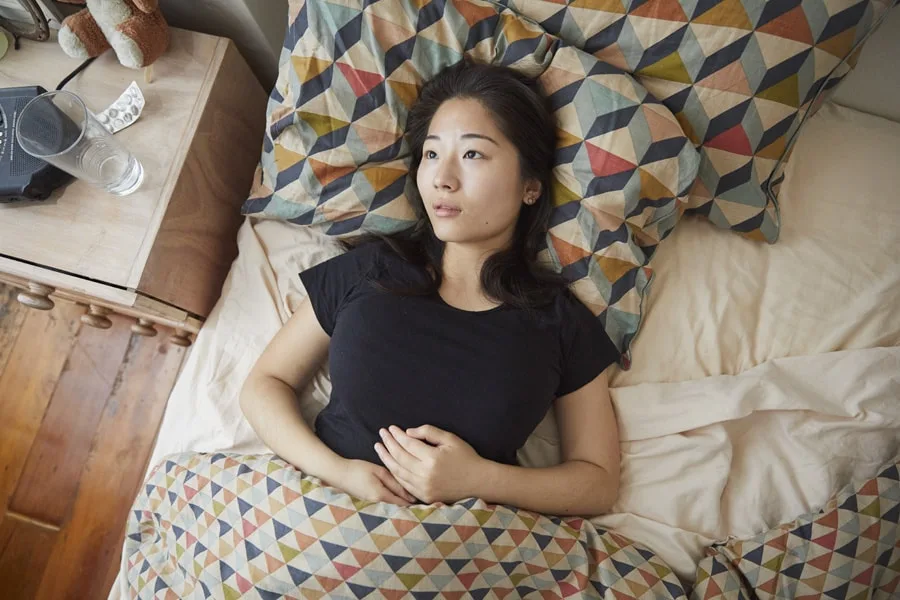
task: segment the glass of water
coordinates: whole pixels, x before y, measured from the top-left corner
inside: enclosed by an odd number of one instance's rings
[[[102,126],[77,95],[64,91],[53,91],[41,95],[31,100],[16,118],[15,129],[17,142],[27,153],[117,195],[126,195],[138,190],[143,180],[143,168],[140,162]]]

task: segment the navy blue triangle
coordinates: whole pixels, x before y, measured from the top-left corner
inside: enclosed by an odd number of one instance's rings
[[[140,574],[142,574],[148,570],[150,566],[149,561],[145,560],[144,560],[140,572]]]
[[[234,571],[225,561],[221,560],[219,561],[220,569],[220,580],[223,584],[230,578]]]
[[[320,539],[319,542],[321,544],[329,558],[329,559],[333,560],[347,549],[346,546],[343,546],[325,541]]]
[[[177,499],[177,495],[176,493],[172,491],[168,491],[168,495],[170,503],[173,504],[175,503]]]
[[[753,162],[749,161],[743,166],[733,171],[721,176],[715,190],[716,195],[722,194],[746,183],[751,180],[754,174],[753,167]]]
[[[812,523],[807,523],[792,531],[791,533],[802,539],[809,541],[811,540],[812,530]]]
[[[617,110],[596,117],[585,139],[589,139],[599,135],[620,129],[628,126],[640,105],[636,104],[632,106],[627,106]]]
[[[272,592],[261,588],[257,586],[253,587],[257,593],[259,593],[263,600],[278,600],[284,597],[284,594],[280,593]]]
[[[364,213],[355,217],[334,222],[328,229],[326,233],[329,235],[340,235],[353,232],[360,228],[366,216]]]
[[[376,588],[361,585],[349,582],[345,582],[352,592],[357,599],[361,599],[376,591]]]
[[[132,534],[128,534],[127,538],[137,542],[141,542],[142,538],[141,534],[139,533],[136,533]]]
[[[633,71],[637,71],[646,67],[652,65],[678,51],[686,31],[690,28],[686,22],[684,26],[674,32],[662,40],[652,45],[644,51],[639,62]]]
[[[757,147],[757,150],[763,149],[783,135],[786,134],[795,119],[795,115],[792,115],[780,121],[764,132]]]
[[[223,488],[223,487],[216,483],[215,482],[211,482],[212,495],[213,497],[217,495]]]
[[[406,557],[391,555],[384,554],[383,558],[394,572],[397,572],[411,560],[411,557]]]
[[[487,595],[490,590],[487,588],[480,588],[469,591],[470,596],[478,600],[483,600]]]
[[[168,460],[167,460],[165,464],[165,472],[168,474],[175,465],[174,461]]]
[[[561,569],[550,569],[552,575],[555,581],[561,581],[566,579],[571,576],[572,573],[571,570]]]
[[[843,600],[848,597],[849,581],[847,581],[840,586],[831,590],[826,590],[824,593],[828,596],[837,600]]]
[[[544,30],[558,36],[563,27],[565,18],[568,12],[565,8],[560,8],[560,10],[540,23]]]
[[[812,53],[812,48],[800,52],[796,55],[785,60],[771,68],[766,72],[756,92],[758,94],[772,87],[798,72],[806,61],[810,53]]]
[[[900,481],[900,469],[898,469],[898,465],[894,464],[887,468],[878,475],[878,479],[879,478],[887,479],[895,481]]]
[[[666,580],[663,580],[663,582],[668,591],[673,598],[679,598],[687,596],[681,586],[677,585]]]
[[[312,516],[320,510],[325,507],[324,503],[316,501],[304,496],[303,499],[306,510],[308,516]]]
[[[858,538],[853,538],[847,544],[840,548],[836,549],[836,552],[852,558],[856,558],[857,554]]]
[[[624,577],[628,575],[635,567],[626,563],[618,561],[612,558],[610,558],[616,570],[620,575]]]
[[[798,563],[790,566],[786,568],[782,571],[783,577],[794,580],[800,581],[802,576],[803,568],[804,570],[805,563]]]
[[[266,477],[267,490],[269,494],[270,494],[280,487],[281,484],[276,481],[270,477]]]
[[[753,33],[749,32],[744,37],[740,38],[729,45],[715,52],[704,59],[696,80],[700,81],[712,74],[731,64],[739,61]]]
[[[168,583],[166,581],[163,577],[157,577],[154,587],[154,593],[155,593],[168,587]]]
[[[900,504],[896,504],[895,506],[886,512],[881,516],[881,520],[888,522],[895,523],[900,522]]]
[[[460,570],[465,566],[471,562],[471,559],[446,559],[447,564],[455,574],[459,574]]]
[[[251,473],[252,469],[246,464],[244,463],[240,463],[238,469],[238,475],[242,475],[244,474]]]
[[[194,504],[188,504],[196,518],[200,518],[204,513],[205,511],[201,508],[198,506]]]
[[[439,592],[412,591],[411,593],[414,599],[419,600],[419,599],[426,600],[431,600],[437,597]]]
[[[487,539],[489,543],[492,543],[506,530],[501,528],[486,527],[482,527],[481,530]]]
[[[252,507],[249,503],[238,497],[238,500],[239,511],[242,516],[246,514]]]
[[[859,512],[857,502],[857,497],[854,493],[853,495],[849,496],[839,508],[850,511],[855,512]]]
[[[183,536],[185,532],[184,530],[176,525],[172,526],[173,531],[175,534],[175,539],[177,540]]]
[[[233,528],[225,521],[218,519],[219,529],[219,535],[221,536],[225,534]]]
[[[434,523],[422,523],[422,525],[432,540],[433,541],[437,540],[446,530],[450,528],[450,525]]]
[[[889,548],[881,554],[878,558],[876,562],[879,566],[887,567],[891,558],[893,554],[893,549]]]
[[[766,24],[795,8],[801,4],[801,0],[780,0],[777,2],[768,2],[763,5],[763,10],[756,24],[757,28],[761,27]]]
[[[682,151],[686,144],[690,144],[689,140],[680,137],[670,138],[670,139],[653,142],[640,160],[640,164],[644,165],[666,159],[676,157]]]
[[[151,495],[156,486],[151,484],[147,484],[146,486],[145,484],[145,495]]]
[[[721,573],[728,573],[728,568],[723,564],[721,560],[714,559],[712,566],[712,576]],[[761,563],[756,562],[757,565]],[[760,558],[761,560],[761,553]]]
[[[260,549],[248,541],[244,540],[245,547],[248,560],[252,560],[261,554],[262,552]]]
[[[359,516],[367,530],[370,533],[388,519],[372,515],[364,513],[360,513]]]
[[[743,556],[744,559],[757,565],[762,565],[764,546],[759,546]],[[718,563],[718,561],[714,561],[714,565]]]
[[[540,549],[544,550],[549,544],[552,539],[551,536],[544,535],[532,532],[532,535],[539,545]]]
[[[529,594],[533,593],[537,591],[536,589],[530,586],[516,586],[516,590],[519,595],[519,597],[524,598]]]
[[[704,142],[707,142],[722,133],[742,123],[750,107],[752,100],[748,99],[723,112],[710,120],[705,133]]]
[[[292,565],[287,565],[288,571],[290,576],[292,580],[295,585],[299,585],[311,577],[311,573],[301,570],[291,566]]]
[[[194,554],[193,552],[194,557],[198,556],[201,553],[207,550],[207,547],[200,542],[199,541],[195,544],[194,549],[195,547]]]
[[[196,476],[196,473],[192,471],[189,471],[185,477],[183,478],[183,482],[186,483],[192,479]]]
[[[274,529],[276,535],[276,539],[280,539],[292,531],[292,529],[277,520],[273,519],[273,523]]]
[[[859,23],[868,7],[868,3],[864,2],[858,2],[851,5],[847,8],[830,17],[823,30],[816,42],[820,43],[829,39],[843,32]]]
[[[500,562],[501,566],[507,575],[510,575],[520,563],[516,562]]]
[[[620,18],[607,27],[603,28],[584,42],[581,49],[590,54],[596,54],[598,51],[611,45],[619,40],[623,27],[627,19]]]
[[[211,598],[212,596],[211,592],[210,591],[204,582],[201,581],[200,584],[203,590],[204,594],[204,598]]]
[[[211,456],[210,461],[212,463],[218,462],[218,461],[226,459],[226,455],[222,453],[216,453]]]

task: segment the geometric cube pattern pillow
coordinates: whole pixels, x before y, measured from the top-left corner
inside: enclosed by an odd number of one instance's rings
[[[653,275],[648,262],[660,241],[672,231],[685,209],[687,194],[696,176],[700,158],[673,114],[629,75],[571,46],[558,49],[539,80],[549,97],[561,133],[554,167],[553,211],[547,239],[547,249],[541,256],[570,282],[575,295],[601,319],[610,338],[622,352],[622,365],[627,368],[630,362],[629,346],[640,326],[642,302]]]
[[[700,213],[720,227],[732,229],[752,238],[775,242],[779,229],[777,187],[784,165],[805,116],[823,99],[819,92],[836,84],[848,70],[866,37],[885,15],[894,0],[786,0],[763,2],[756,0],[594,0],[568,4],[545,0],[497,0],[540,23],[546,31],[630,73],[675,114],[702,155],[698,181],[690,200],[690,212]]]
[[[558,598],[685,600],[684,590],[672,570],[647,548],[577,517],[553,517],[470,498],[451,505],[438,504],[404,507],[358,499],[305,475],[273,455],[253,455],[184,453],[168,457],[149,474],[129,513],[123,554],[129,598],[153,599],[204,598],[273,600],[283,598],[367,599]]]
[[[410,153],[403,134],[408,113],[424,82],[464,57],[505,65],[540,78],[552,105],[559,132],[552,193],[555,206],[543,259],[572,282],[574,293],[599,317],[628,367],[629,345],[640,325],[642,301],[653,272],[646,266],[658,243],[670,232],[683,212],[701,160],[674,114],[649,94],[631,75],[547,34],[540,26],[510,10],[482,0],[432,1],[398,0],[311,0],[293,3],[277,83],[269,99],[269,120],[258,178],[242,212],[321,227],[330,235],[350,235],[360,231],[390,233],[410,227],[414,218],[409,199],[417,191],[409,172]]]
[[[807,515],[746,540],[730,542],[707,550],[708,555],[698,566],[695,588],[691,597],[697,600],[711,600],[715,598],[804,598],[853,600],[900,597],[900,465],[896,462],[885,468],[875,477],[855,488],[849,487],[834,497],[820,512]]]

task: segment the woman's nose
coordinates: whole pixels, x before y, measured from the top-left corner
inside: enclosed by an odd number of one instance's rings
[[[436,189],[451,191],[455,190],[458,186],[458,180],[451,165],[444,163],[437,167],[434,177],[433,184]]]

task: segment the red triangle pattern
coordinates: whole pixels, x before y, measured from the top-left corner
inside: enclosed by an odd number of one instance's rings
[[[627,160],[596,146],[589,142],[585,142],[585,146],[587,150],[592,170],[595,176],[600,177],[613,175],[635,169],[636,165]]]
[[[345,63],[336,63],[353,90],[357,98],[361,97],[367,94],[377,85],[383,81],[383,77],[379,74],[356,69]]]

